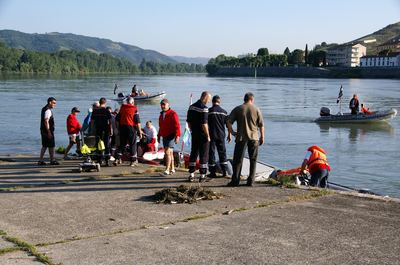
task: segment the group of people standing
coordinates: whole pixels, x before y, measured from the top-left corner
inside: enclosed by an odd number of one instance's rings
[[[233,171],[231,180],[227,186],[239,186],[244,156],[247,148],[250,165],[246,186],[253,186],[255,180],[258,149],[265,141],[264,122],[260,109],[254,104],[255,98],[251,92],[244,94],[243,103],[236,107],[229,113],[221,107],[221,99],[218,95],[212,96],[208,91],[204,91],[198,100],[189,107],[186,118],[187,126],[191,133],[191,148],[189,160],[189,182],[195,181],[195,175],[196,167],[199,166],[199,182],[203,182],[210,178],[217,178],[217,169],[216,156],[218,152],[220,167],[223,177],[227,175],[228,168],[225,141],[231,142],[232,136],[236,138],[233,157]],[[164,149],[165,172],[161,173],[165,176],[175,173],[175,165],[173,151],[175,145],[179,143],[181,135],[181,128],[178,115],[170,106],[169,100],[165,98],[160,101],[159,129],[158,133],[150,120],[142,130],[138,108],[134,103],[134,97],[128,97],[125,103],[121,105],[120,109],[113,112],[110,107],[106,106],[107,100],[101,97],[99,102],[93,105],[93,111],[90,118],[90,127],[96,138],[96,147],[102,141],[104,145],[104,160],[108,166],[111,159],[116,165],[129,145],[130,165],[134,167],[137,163],[137,138],[146,139],[141,146],[144,151],[157,151],[157,144],[162,142]],[[56,100],[52,97],[48,99],[48,104],[42,109],[41,122],[42,148],[38,165],[44,165],[43,156],[48,147],[49,151],[51,164],[59,164],[54,158],[54,118],[51,110],[56,106]],[[302,170],[308,166],[313,169],[315,177],[312,184],[319,185],[319,180],[323,178],[327,179],[330,169],[327,163],[326,154],[322,148],[310,147],[303,163]],[[70,142],[65,154],[66,158],[71,147],[75,144],[82,128],[76,118],[76,114],[80,112],[78,108],[74,107],[67,119],[67,128]],[[212,106],[208,109],[207,104],[212,100]],[[236,130],[232,127],[236,122]],[[199,165],[196,164],[199,157]]]
[[[235,149],[234,153],[232,181],[227,184],[230,186],[239,186],[243,160],[246,146],[248,150],[250,162],[250,173],[246,185],[251,186],[254,184],[258,151],[258,146],[263,144],[264,140],[264,127],[263,118],[261,112],[254,104],[254,95],[251,93],[246,93],[244,97],[244,103],[238,106],[228,115],[227,111],[220,106],[221,102],[221,98],[216,94],[213,98],[209,92],[204,91],[196,102],[189,107],[186,121],[191,132],[191,150],[189,160],[189,174],[188,181],[191,182],[195,181],[195,175],[197,159],[199,158],[199,182],[203,182],[210,178],[216,177],[216,153],[218,153],[222,176],[227,176],[227,159],[225,143],[225,138],[230,142],[233,135],[236,139]],[[160,133],[164,130],[164,125],[180,128],[179,121],[176,113],[174,112],[175,117],[172,122],[164,123],[164,113],[163,104],[165,104],[166,98],[161,102],[162,110],[160,117]],[[180,136],[180,130],[176,130],[174,134],[171,129],[171,135],[159,133],[167,143],[174,138],[177,144]],[[173,173],[167,162],[165,176]],[[237,123],[237,130],[234,131],[232,124]],[[169,161],[170,154],[166,153],[166,161]],[[208,108],[207,105],[212,100],[212,107]],[[207,176],[207,168],[211,174]],[[226,127],[229,133],[226,136]],[[171,111],[168,104],[167,109]]]

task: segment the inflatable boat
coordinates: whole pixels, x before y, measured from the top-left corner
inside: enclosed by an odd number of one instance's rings
[[[370,123],[374,122],[387,121],[393,118],[397,115],[397,109],[382,110],[373,112],[370,114],[361,113],[355,114],[346,113],[330,114],[329,108],[322,107],[320,113],[320,117],[315,120],[316,123]]]

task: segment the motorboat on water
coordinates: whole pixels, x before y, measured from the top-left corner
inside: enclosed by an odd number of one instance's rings
[[[165,98],[166,94],[164,91],[162,91],[157,93],[145,95],[139,95],[134,97],[135,102],[140,102],[149,103],[158,102]],[[129,95],[127,96],[122,93],[119,93],[117,98],[112,99],[115,101],[116,101],[121,104],[125,99],[126,101],[129,96]]]
[[[382,110],[376,111],[369,114],[363,113],[352,114],[350,113],[346,113],[330,114],[330,109],[322,106],[320,113],[320,117],[315,120],[316,123],[370,123],[374,122],[387,121],[393,118],[397,115],[397,109]]]

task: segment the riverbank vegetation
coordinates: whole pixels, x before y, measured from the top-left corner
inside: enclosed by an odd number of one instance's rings
[[[324,42],[317,46],[309,52],[307,44],[305,50],[296,49],[291,52],[288,47],[284,50],[283,54],[269,54],[268,48],[259,48],[257,54],[248,54],[236,57],[230,56],[226,56],[222,54],[210,59],[209,63],[206,65],[206,69],[209,74],[215,73],[219,67],[229,68],[252,67],[281,67],[305,65],[312,66],[326,66],[326,49],[329,45]]]
[[[10,48],[0,42],[0,72],[7,73],[26,73],[69,74],[104,73],[120,73],[143,74],[168,73],[201,73],[205,72],[205,66],[198,64],[190,64],[180,63],[176,64],[170,63],[166,64],[148,61],[143,59],[139,65],[134,64],[125,59],[119,58],[106,54],[97,54],[89,51],[84,52],[69,50],[63,50],[53,53],[49,53]]]

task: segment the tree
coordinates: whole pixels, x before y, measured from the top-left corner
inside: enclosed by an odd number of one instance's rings
[[[292,57],[291,55],[292,63],[295,64],[303,64],[304,62],[304,51],[303,51],[299,49],[296,49],[291,53]]]
[[[257,56],[264,56],[269,55],[269,53],[268,48],[259,48],[257,54]]]
[[[308,58],[309,53],[308,50],[308,45],[306,44],[304,56],[305,63],[308,64],[309,63]]]

